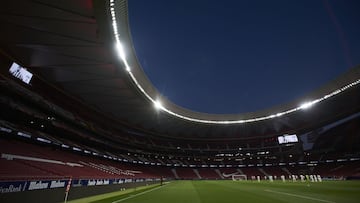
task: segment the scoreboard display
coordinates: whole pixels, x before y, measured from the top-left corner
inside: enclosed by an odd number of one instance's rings
[[[24,83],[29,84],[32,78],[33,74],[31,73],[26,69],[22,67],[16,63],[13,63],[10,68],[9,70],[10,74],[24,82]]]
[[[298,142],[298,139],[296,135],[295,134],[291,135],[285,134],[286,135],[278,136],[278,140],[279,144],[294,143]]]

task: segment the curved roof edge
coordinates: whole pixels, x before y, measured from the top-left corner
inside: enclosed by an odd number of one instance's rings
[[[120,61],[131,79],[137,87],[151,103],[159,108],[159,110],[172,115],[181,119],[198,123],[226,125],[227,124],[235,124],[248,123],[266,120],[276,118],[302,110],[306,109],[343,92],[352,87],[360,84],[360,65],[356,66],[340,76],[317,89],[300,98],[288,103],[258,111],[238,114],[210,114],[197,112],[178,106],[161,95],[148,78],[142,68],[137,58],[132,41],[128,17],[128,7],[127,0],[109,0],[108,8],[109,18],[109,24],[112,24],[112,29],[114,46]]]

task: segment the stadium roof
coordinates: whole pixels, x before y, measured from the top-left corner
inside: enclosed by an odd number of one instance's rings
[[[178,105],[195,111],[216,114],[228,114],[253,112],[290,102],[329,82],[348,70],[356,64],[360,64],[360,27],[357,26],[360,15],[355,8],[360,7],[360,2],[328,0],[324,1],[274,1],[258,0],[250,1],[182,0],[167,1],[157,0],[133,0],[128,2],[129,23],[133,45],[142,68],[150,80],[163,96]]]
[[[238,139],[262,136],[272,136],[285,133],[299,133],[360,111],[360,90],[359,92],[360,67],[356,67],[329,83],[298,100],[262,111],[231,115],[207,114],[188,110],[177,106],[165,98],[157,91],[144,73],[137,59],[133,46],[129,30],[127,11],[127,1],[122,0],[112,1],[91,1],[87,0],[62,2],[40,0],[38,1],[7,1],[3,3],[0,19],[2,30],[0,36],[1,52],[17,63],[29,69],[35,76],[35,80],[41,80],[52,86],[65,92],[69,97],[63,99],[75,99],[99,112],[109,115],[128,125],[154,135],[191,139]],[[158,108],[154,108],[154,104],[158,104]],[[121,49],[125,52],[122,56]]]

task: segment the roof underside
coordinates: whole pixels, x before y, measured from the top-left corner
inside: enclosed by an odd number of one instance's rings
[[[360,89],[358,85],[334,97],[323,102],[315,108],[297,112],[281,117],[263,121],[233,125],[201,124],[183,120],[154,109],[152,104],[138,89],[124,69],[123,65],[115,53],[113,37],[111,33],[111,22],[108,12],[107,1],[91,1],[87,0],[71,1],[53,1],[39,0],[37,1],[6,1],[2,3],[0,19],[2,30],[0,34],[1,51],[6,54],[9,58],[27,68],[36,75],[35,79],[44,81],[48,84],[66,93],[68,97],[63,99],[76,99],[97,111],[110,116],[138,129],[141,129],[152,134],[166,137],[212,139],[232,139],[265,136],[271,136],[284,133],[299,133],[360,111]],[[306,97],[290,103],[264,111],[238,115],[210,115],[190,111],[176,106],[169,101],[164,102],[172,108],[188,115],[211,120],[246,118],[259,115],[267,115],[292,106],[300,101],[321,96],[347,84],[360,77],[360,68],[355,68],[348,73],[322,88],[311,93]],[[154,95],[158,94],[142,72],[141,67],[137,65],[135,74],[144,86],[155,91]],[[126,1],[120,1],[118,10],[126,17],[127,8]],[[138,65],[135,53],[133,53],[132,62]],[[123,19],[123,23],[127,24],[127,19]],[[131,43],[130,35],[127,43]],[[124,32],[128,32],[127,25]]]

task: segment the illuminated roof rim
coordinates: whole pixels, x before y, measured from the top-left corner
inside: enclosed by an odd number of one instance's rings
[[[126,51],[123,46],[124,42],[121,41],[115,8],[116,5],[115,0],[109,0],[110,9],[109,10],[112,22],[113,36],[115,41],[116,51],[121,61],[124,65],[126,71],[129,75],[131,79],[137,87],[150,102],[155,106],[157,106],[156,110],[160,110],[178,118],[189,121],[198,123],[209,124],[219,124],[223,125],[232,124],[237,124],[250,123],[254,122],[267,120],[279,117],[302,110],[304,110],[332,97],[350,88],[360,84],[360,78],[357,79],[335,90],[328,93],[323,96],[304,103],[298,106],[291,108],[278,112],[271,114],[260,116],[244,119],[225,120],[209,119],[196,118],[195,116],[190,116],[186,115],[176,112],[176,108],[172,110],[165,105],[162,103],[164,102],[156,98],[162,98],[157,90],[156,93],[157,97],[152,97],[141,85],[139,81],[135,76],[126,56]],[[116,0],[116,2],[122,2],[122,6],[126,5],[126,0]],[[163,105],[156,105],[160,103]]]

